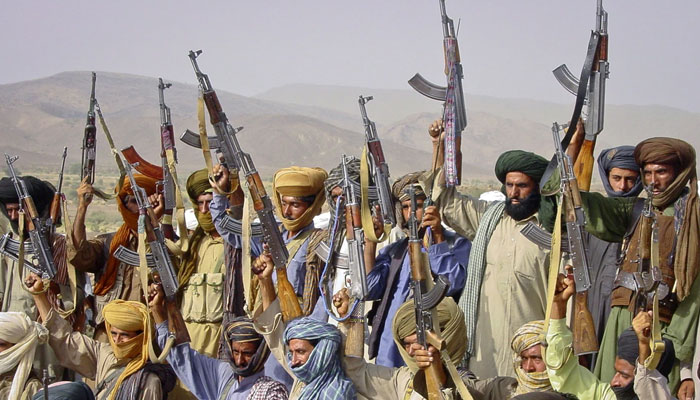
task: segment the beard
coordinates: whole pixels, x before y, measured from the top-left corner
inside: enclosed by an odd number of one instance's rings
[[[505,206],[505,213],[517,221],[519,221],[529,217],[538,211],[539,209],[541,199],[541,195],[537,187],[529,196],[524,199],[519,199],[519,204],[512,204],[512,198],[507,198]]]

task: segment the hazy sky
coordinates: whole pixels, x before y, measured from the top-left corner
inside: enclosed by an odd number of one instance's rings
[[[111,71],[163,77],[177,81],[196,83],[187,55],[189,49],[204,49],[199,66],[210,75],[214,87],[245,95],[254,95],[287,83],[309,83],[380,88],[408,88],[406,81],[417,71],[437,83],[444,84],[441,27],[437,0],[396,0],[194,1],[188,0],[142,1],[4,1],[0,24],[3,28],[0,43],[3,52],[0,84],[45,77],[62,71],[81,70]],[[550,70],[566,62],[578,76],[583,61],[590,32],[595,22],[595,0],[446,0],[447,13],[457,22],[461,18],[459,38],[465,74],[465,92],[500,97],[520,97],[559,102],[573,102],[573,98],[555,83]],[[609,15],[611,77],[608,83],[607,101],[612,104],[663,104],[700,113],[700,84],[697,76],[700,64],[700,3],[696,0],[605,0]]]

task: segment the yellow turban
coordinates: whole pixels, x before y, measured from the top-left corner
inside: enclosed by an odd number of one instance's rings
[[[521,394],[533,392],[548,391],[552,390],[550,382],[546,371],[540,372],[527,372],[521,368],[521,353],[545,341],[544,320],[538,320],[527,323],[519,328],[515,333],[511,342],[511,347],[514,353],[513,358],[514,368],[518,382],[516,393]]]
[[[273,199],[277,214],[286,229],[290,231],[298,231],[312,222],[314,216],[320,214],[322,206],[325,200],[324,182],[328,176],[325,170],[315,167],[299,167],[294,166],[281,169],[274,175],[273,182]],[[287,219],[282,215],[281,196],[303,197],[310,196],[315,196],[314,202],[311,205],[298,219],[294,220]]]
[[[467,348],[466,327],[463,314],[455,302],[451,297],[446,297],[441,301],[437,307],[438,320],[441,331],[441,336],[445,343],[447,351],[453,364],[458,364],[461,360]],[[394,317],[392,327],[393,337],[403,359],[411,370],[415,373],[418,368],[413,358],[409,356],[404,347],[402,340],[416,332],[415,306],[413,300],[409,300],[402,305],[397,311]]]
[[[115,355],[118,360],[127,359],[131,359],[124,370],[119,377],[113,389],[108,398],[110,400],[114,399],[122,382],[129,376],[136,372],[146,364],[149,353],[148,349],[151,339],[152,326],[149,312],[147,308],[144,304],[133,301],[116,300],[107,304],[103,310],[103,315],[105,320],[105,324],[110,344]],[[112,326],[121,330],[133,332],[143,331],[142,333],[127,341],[119,344],[115,343],[110,332]]]

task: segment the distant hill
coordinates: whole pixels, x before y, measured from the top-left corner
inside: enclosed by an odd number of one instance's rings
[[[369,117],[376,122],[393,178],[408,172],[429,167],[431,146],[426,133],[427,127],[441,112],[441,104],[411,91],[310,85],[287,85],[250,98],[218,90],[219,98],[233,125],[246,127],[239,135],[242,147],[251,154],[258,168],[267,179],[278,168],[295,164],[320,166],[328,169],[338,164],[341,154],[359,155],[363,145],[364,133],[357,102],[359,94],[376,97],[367,106]],[[2,151],[20,155],[19,170],[30,170],[29,163],[45,167],[58,165],[62,146],[69,146],[69,167],[80,162],[80,150],[90,90],[90,72],[65,72],[50,77],[0,86],[0,138]],[[546,157],[552,154],[550,127],[554,119],[563,122],[570,116],[571,106],[523,99],[501,99],[466,94],[469,125],[463,135],[464,179],[493,179],[493,165],[499,154],[508,149],[519,148],[536,152]],[[98,71],[96,95],[118,149],[132,144],[151,162],[157,163],[159,151],[159,111],[157,95],[157,78]],[[599,141],[598,149],[611,145],[634,144],[646,137],[667,135],[681,138],[700,149],[700,136],[696,131],[700,123],[700,114],[659,106],[608,105],[606,109],[606,127]],[[196,107],[197,88],[194,84],[173,82],[173,86],[165,91],[166,102],[170,107],[177,136],[186,128],[197,130]],[[179,168],[182,176],[203,165],[201,152],[178,141]],[[102,132],[98,127],[98,169],[113,171],[115,167]]]

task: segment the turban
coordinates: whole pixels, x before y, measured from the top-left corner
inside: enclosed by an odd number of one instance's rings
[[[451,297],[446,297],[438,304],[437,309],[438,319],[442,338],[446,346],[446,349],[450,359],[455,365],[460,362],[467,348],[467,332],[463,314],[455,302]],[[409,356],[404,347],[402,340],[416,332],[415,306],[413,300],[409,300],[399,307],[394,317],[392,325],[392,329],[394,340],[404,361],[407,365],[414,373],[418,371],[418,367],[412,357]]]
[[[640,172],[640,167],[636,162],[634,156],[634,147],[630,146],[619,146],[619,147],[603,150],[599,155],[597,160],[598,167],[602,182],[606,192],[609,197],[637,197],[643,188],[641,176],[638,177],[633,188],[626,192],[618,192],[613,189],[609,183],[608,174],[612,168],[620,168]]]
[[[635,332],[632,327],[624,330],[618,339],[617,357],[626,361],[636,368],[637,360],[639,356],[639,343]],[[665,348],[658,365],[656,369],[665,377],[668,378],[668,375],[673,367],[675,360],[675,353],[673,343],[668,339],[664,338]]]
[[[686,185],[690,185],[690,190],[687,196],[685,210],[676,210],[676,216],[683,215],[677,238],[674,259],[674,274],[677,281],[676,288],[679,301],[683,301],[688,294],[700,267],[700,254],[697,245],[700,241],[700,203],[698,199],[698,187],[696,167],[696,156],[694,148],[682,140],[671,138],[652,138],[643,141],[636,146],[634,154],[637,164],[643,167],[647,164],[669,164],[674,166],[676,175],[674,180],[665,191],[653,199],[654,206],[664,209],[684,196]],[[675,208],[681,208],[683,203],[678,203]]]
[[[298,231],[310,224],[313,220],[313,217],[320,214],[322,206],[325,200],[324,182],[328,175],[323,169],[315,167],[311,168],[307,167],[299,167],[294,166],[281,169],[274,175],[273,182],[273,199],[278,215],[284,226],[288,231]],[[281,196],[303,197],[314,196],[314,201],[309,207],[298,219],[294,220],[287,219],[282,213]]]
[[[508,172],[521,172],[528,176],[538,183],[542,177],[548,164],[546,159],[534,153],[518,150],[512,150],[501,154],[496,162],[495,169],[495,173],[499,181],[505,184],[506,176]]]
[[[342,342],[341,335],[337,328],[332,325],[305,317],[293,320],[289,323],[284,332],[284,340],[287,345],[291,339],[302,339],[316,343],[305,364],[295,367],[291,367],[291,360],[289,360],[290,366],[296,377],[305,384],[299,399],[355,399],[355,393],[354,384],[344,375],[340,360],[341,354],[340,347]]]
[[[103,310],[105,325],[111,347],[118,361],[129,359],[128,363],[118,379],[108,399],[113,400],[122,382],[131,375],[146,365],[149,354],[149,348],[152,329],[150,315],[145,305],[134,301],[114,300],[106,305]],[[110,332],[112,326],[121,330],[135,332],[142,331],[137,336],[125,342],[115,343]]]
[[[226,328],[224,332],[226,343],[225,349],[227,354],[231,360],[231,364],[236,375],[245,377],[250,376],[262,370],[270,352],[269,348],[263,338],[254,328],[252,320],[246,317],[236,317]],[[233,361],[233,350],[231,344],[233,341],[243,343],[258,342],[258,347],[255,353],[247,365],[242,367],[237,367]]]
[[[49,394],[49,400],[94,400],[95,398],[91,388],[85,382],[60,382],[62,383],[52,385]],[[41,390],[32,396],[32,400],[44,400],[43,390]]]
[[[343,165],[342,163],[330,170],[330,171],[324,183],[325,191],[329,206],[334,209],[335,205],[332,200],[331,191],[338,186],[342,187],[345,183],[344,180]],[[347,162],[347,169],[350,180],[356,183],[360,183],[360,160],[353,157]]]
[[[409,173],[399,178],[392,186],[392,194],[394,198],[395,210],[395,217],[397,222],[397,226],[403,227],[406,221],[404,221],[401,202],[410,199],[410,195],[406,194],[404,190],[408,186],[412,184],[419,184],[419,179],[426,171],[419,171],[417,172]],[[417,197],[427,197],[421,186],[415,185],[414,189]]]
[[[543,343],[545,339],[544,324],[544,320],[539,320],[527,323],[518,329],[513,336],[511,343],[511,347],[514,353],[513,358],[514,368],[518,382],[516,393],[521,394],[532,392],[551,391],[551,385],[546,371],[538,372],[527,372],[521,368],[521,353],[539,344]]]
[[[32,368],[35,353],[38,345],[46,342],[48,338],[48,330],[40,324],[32,320],[23,312],[0,312],[0,339],[14,345],[0,353],[0,375],[8,373],[15,369],[11,387],[8,398],[11,399],[19,399]]]
[[[39,214],[43,218],[47,216],[55,191],[54,186],[48,182],[39,179],[32,176],[19,177],[24,183],[27,189],[28,194],[31,196]],[[5,216],[8,217],[5,205],[9,203],[19,203],[18,195],[11,177],[3,177],[0,181],[0,209]],[[17,230],[18,226],[16,221],[11,221],[13,229]]]
[[[123,202],[127,195],[133,195],[130,180],[126,179],[118,193],[116,201],[118,209],[124,222],[112,238],[109,249],[109,257],[104,271],[100,278],[96,282],[94,288],[95,295],[103,295],[113,288],[117,275],[117,271],[120,261],[113,256],[114,252],[122,245],[128,247],[129,239],[132,231],[136,232],[138,228],[138,219],[139,215],[133,213],[127,209]],[[149,196],[156,192],[156,180],[152,178],[135,173],[134,177],[138,186],[144,189]]]

